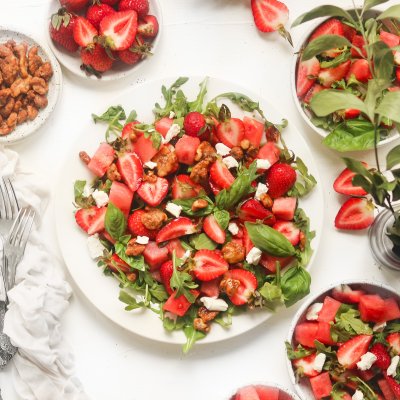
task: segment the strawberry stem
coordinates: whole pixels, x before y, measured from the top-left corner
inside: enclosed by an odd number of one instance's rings
[[[288,41],[291,46],[294,47],[293,44],[293,42],[289,31],[282,25],[278,30],[278,32],[284,39]]]

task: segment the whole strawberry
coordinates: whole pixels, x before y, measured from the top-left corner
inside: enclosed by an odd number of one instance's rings
[[[121,0],[119,4],[118,8],[120,11],[133,10],[137,12],[138,13],[138,17],[142,18],[146,16],[149,12],[149,1],[147,0]]]
[[[186,134],[190,136],[197,137],[201,135],[206,129],[206,122],[205,118],[201,113],[197,112],[190,112],[185,116],[184,121],[184,129]]]
[[[277,163],[272,165],[268,171],[266,177],[266,182],[268,186],[268,194],[273,198],[277,198],[282,196],[288,192],[292,188],[296,181],[297,176],[295,171],[290,165],[282,163]]]
[[[136,43],[128,49],[117,52],[120,60],[126,64],[132,65],[136,63],[146,56],[151,54],[150,50],[151,46],[146,42],[138,35],[137,35],[135,39]]]
[[[101,4],[94,4],[90,6],[87,10],[86,15],[87,20],[97,29],[99,29],[100,23],[103,18],[116,12],[110,5],[99,3]]]
[[[73,35],[73,28],[75,21],[75,17],[67,12],[65,8],[60,8],[57,13],[52,15],[50,23],[49,28],[50,35],[53,41],[54,41],[63,47],[67,50],[71,52],[76,52],[79,46],[74,40]]]
[[[82,48],[80,53],[83,64],[83,67],[87,72],[92,73],[98,76],[98,73],[104,72],[110,70],[113,64],[113,59],[110,58],[103,46],[97,43],[93,43],[95,44],[86,48]]]
[[[157,36],[159,30],[159,26],[158,21],[156,17],[152,15],[146,15],[140,23],[139,22],[138,29],[138,33],[142,34],[144,37],[152,39],[153,38]]]
[[[78,12],[82,10],[86,7],[89,2],[89,0],[60,0],[60,4],[70,12]]]
[[[101,0],[102,4],[106,4],[112,6],[114,6],[118,4],[119,0],[102,0],[102,2]]]

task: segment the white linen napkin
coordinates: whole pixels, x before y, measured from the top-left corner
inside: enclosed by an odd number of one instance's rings
[[[16,286],[8,292],[9,304],[4,323],[4,333],[10,337],[12,344],[18,347],[18,352],[14,357],[12,363],[15,392],[24,400],[84,400],[88,399],[78,379],[74,375],[74,362],[69,348],[61,334],[60,320],[69,303],[71,288],[64,279],[56,259],[46,247],[37,231],[40,219],[46,207],[49,194],[46,183],[32,174],[23,172],[18,161],[18,153],[0,146],[0,176],[13,176],[13,184],[21,207],[29,204],[36,209],[37,217],[24,256],[17,269]],[[0,298],[4,298],[4,293],[0,293]]]

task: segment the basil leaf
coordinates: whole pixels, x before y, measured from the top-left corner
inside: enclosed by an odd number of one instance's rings
[[[290,242],[284,235],[270,227],[266,225],[256,223],[246,222],[245,225],[250,238],[254,245],[256,247],[263,251],[267,252],[271,255],[281,257],[286,257],[294,255],[296,251],[292,244]]]
[[[363,8],[364,11],[366,11],[374,7],[374,6],[388,2],[388,0],[365,0]]]
[[[286,307],[289,307],[297,302],[303,298],[310,293],[311,277],[309,273],[301,266],[294,266],[285,271],[281,278],[281,289],[283,294]]]
[[[329,16],[330,17],[341,17],[354,24],[356,24],[352,16],[346,11],[339,7],[331,5],[322,5],[324,6],[319,6],[301,15],[292,23],[292,27],[297,26],[305,22],[321,17]]]
[[[83,196],[83,192],[86,185],[86,181],[84,181],[76,180],[74,186],[74,194],[75,200]]]
[[[190,216],[204,216],[208,215],[212,213],[214,208],[214,205],[211,199],[206,196],[199,196],[199,197],[184,199],[176,199],[172,200],[172,203],[176,204],[182,207],[182,212]],[[200,209],[196,211],[193,211],[192,208],[193,203],[198,199],[202,199],[207,201],[208,204],[207,207]]]
[[[384,96],[381,102],[375,111],[382,116],[388,118],[393,121],[400,122],[400,92],[387,92]]]
[[[400,4],[398,4],[390,7],[380,14],[377,18],[377,20],[382,20],[388,18],[400,19]]]
[[[309,60],[315,56],[320,54],[328,50],[339,48],[347,47],[351,47],[351,44],[345,37],[337,35],[322,35],[308,43],[307,47],[303,51],[302,58],[303,62]]]
[[[218,245],[217,243],[212,240],[204,233],[201,233],[196,235],[192,235],[189,240],[190,241],[190,245],[197,250],[205,249],[212,250],[216,249]]]
[[[213,214],[219,226],[224,230],[228,227],[230,219],[230,215],[228,211],[216,209]]]
[[[386,157],[386,163],[387,163],[386,167],[388,170],[399,164],[400,164],[400,145],[398,145],[396,146],[390,150]]]
[[[292,360],[303,358],[312,354],[316,351],[312,349],[307,349],[302,346],[303,345],[298,345],[296,349],[294,349],[292,345],[287,341],[285,341],[286,352],[289,359]]]
[[[114,246],[115,248],[115,252],[123,261],[127,263],[130,267],[139,271],[145,271],[146,269],[146,264],[145,264],[143,256],[127,256],[126,253],[126,247],[123,243],[119,242],[116,242]]]
[[[110,235],[113,239],[118,240],[122,236],[123,236],[126,230],[127,222],[125,216],[119,208],[112,203],[108,203],[107,210],[105,216],[105,229]]]
[[[183,330],[187,340],[184,346],[183,347],[183,353],[188,353],[188,351],[192,348],[196,341],[203,339],[206,335],[205,333],[198,331],[192,326],[186,326]]]

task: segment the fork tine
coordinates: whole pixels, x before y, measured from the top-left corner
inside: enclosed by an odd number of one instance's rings
[[[0,181],[0,218],[3,219],[8,219],[7,205],[8,203],[8,196],[6,196],[6,192],[4,179],[2,178]]]
[[[27,214],[25,214],[26,216],[25,221],[26,221],[23,227],[23,229],[21,233],[19,244],[18,244],[20,248],[24,251],[25,248],[30,235],[30,232],[32,228],[34,220],[35,214],[35,213],[34,209],[30,208]]]
[[[6,219],[10,220],[15,218],[19,210],[19,206],[17,198],[10,178],[5,178],[3,177],[0,182],[0,219]]]
[[[19,209],[20,209],[17,197],[15,192],[14,187],[12,183],[10,178],[8,178],[7,177],[6,182],[8,182],[8,191],[11,205],[12,209],[12,218],[15,218],[18,213]]]

